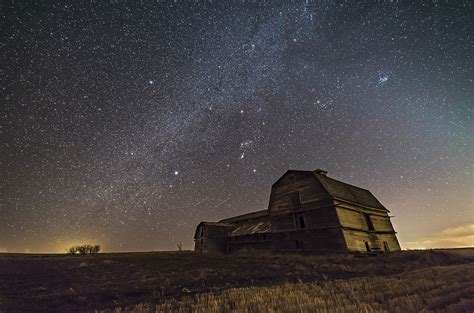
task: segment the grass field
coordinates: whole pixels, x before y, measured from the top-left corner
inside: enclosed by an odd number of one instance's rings
[[[104,254],[92,256],[0,254],[0,312],[81,312],[85,311],[124,312],[224,312],[336,312],[359,311],[418,312],[424,309],[428,312],[474,312],[474,250],[461,250],[429,251],[409,251],[376,256],[361,256],[340,254],[312,256],[292,255],[261,255],[251,254],[235,256],[203,256],[188,252],[169,252]]]

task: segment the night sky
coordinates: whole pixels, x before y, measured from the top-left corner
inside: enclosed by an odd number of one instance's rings
[[[6,2],[1,5],[0,75],[1,107],[1,157],[0,252],[60,252],[72,244],[87,243],[99,244],[107,251],[177,250],[176,243],[183,242],[183,248],[192,249],[195,226],[202,220],[210,221],[267,208],[271,186],[287,169],[326,169],[331,177],[369,189],[396,216],[392,219],[403,248],[474,245],[474,122],[474,8],[470,1],[409,2],[405,1],[363,1],[356,5],[343,1],[240,2],[236,1],[118,1],[57,2],[44,1]]]

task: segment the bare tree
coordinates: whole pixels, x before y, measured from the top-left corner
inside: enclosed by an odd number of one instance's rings
[[[67,254],[72,255],[78,255],[76,254],[83,255],[90,254],[90,255],[94,254],[98,254],[100,251],[100,246],[98,245],[93,245],[95,246],[89,245],[82,245],[78,246],[73,246],[66,250]]]

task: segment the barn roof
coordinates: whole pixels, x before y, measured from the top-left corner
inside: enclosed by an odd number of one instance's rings
[[[268,213],[266,209],[262,210],[245,214],[221,220],[219,223],[232,223],[240,221],[252,219],[262,217],[268,215]]]
[[[235,225],[231,224],[222,222],[208,222],[202,221],[199,225],[213,226],[222,227],[232,227]]]
[[[264,233],[270,233],[272,230],[272,226],[270,221],[262,221],[262,222],[247,224],[240,225],[230,232],[229,236],[237,236],[253,234]]]
[[[227,223],[217,222],[207,222],[203,221],[199,223],[196,229],[194,239],[195,237],[195,239],[199,237],[198,231],[199,231],[201,225],[204,225],[209,228],[218,229],[222,230],[225,233],[229,232],[230,229],[234,227],[235,227],[235,225]]]
[[[338,199],[360,205],[378,209],[388,211],[377,199],[370,191],[353,185],[348,184],[326,176],[326,171],[319,169],[313,172],[315,176],[327,191],[333,198]]]

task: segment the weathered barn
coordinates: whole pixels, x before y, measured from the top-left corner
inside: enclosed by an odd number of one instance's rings
[[[273,184],[268,209],[225,219],[218,222],[201,222],[197,227],[195,235],[195,250],[203,253],[214,252],[229,253],[244,250],[300,251],[357,251],[361,252],[376,251],[396,251],[401,249],[390,219],[389,212],[375,197],[370,191],[328,177],[326,171],[318,169],[314,171],[289,170]]]

